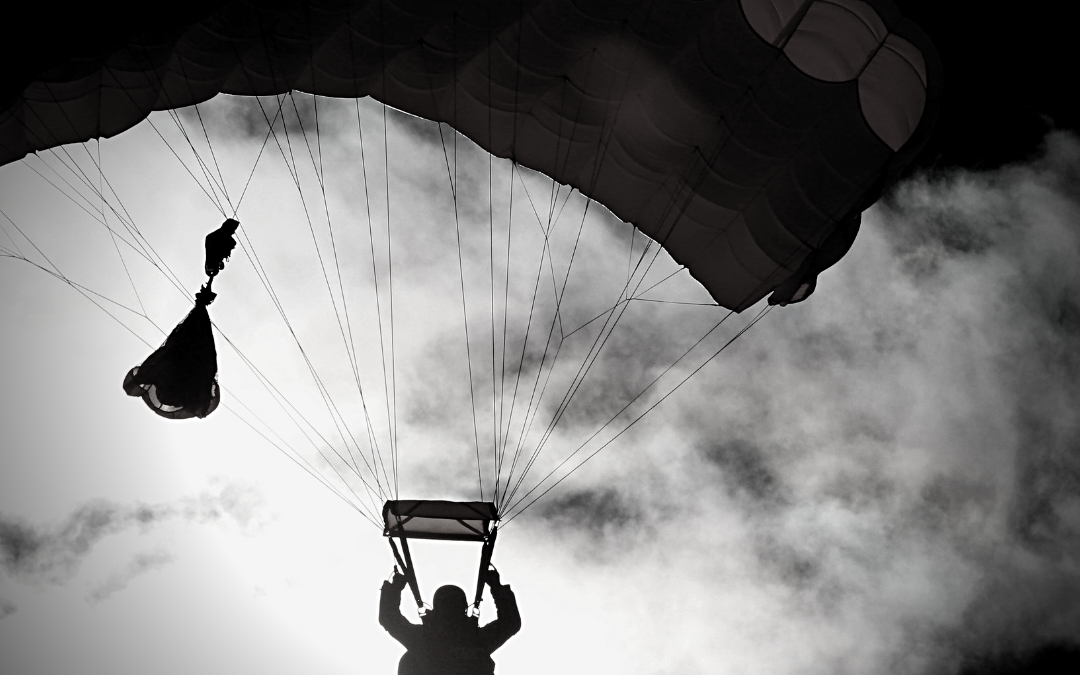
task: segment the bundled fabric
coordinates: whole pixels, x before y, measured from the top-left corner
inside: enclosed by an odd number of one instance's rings
[[[208,313],[206,296],[200,293],[196,306],[173,330],[162,345],[141,364],[131,369],[124,378],[123,387],[128,395],[141,397],[148,407],[159,415],[170,419],[203,418],[215,410],[220,398],[217,376],[216,352]]]
[[[141,364],[128,372],[122,385],[127,395],[141,397],[148,407],[159,415],[171,419],[204,418],[216,409],[220,398],[217,376],[216,350],[207,307],[217,297],[211,288],[214,277],[222,270],[236,244],[233,236],[239,226],[238,220],[229,218],[217,229],[206,236],[204,270],[208,276],[207,282],[196,295],[196,306],[173,330],[162,345]]]

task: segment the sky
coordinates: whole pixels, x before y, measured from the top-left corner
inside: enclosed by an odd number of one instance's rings
[[[311,99],[296,98],[302,122],[285,106],[290,132],[266,139],[267,122],[255,103],[220,97],[178,117],[209,166],[217,162],[243,226],[241,245],[214,286],[222,408],[204,420],[164,421],[121,392],[120,382],[185,314],[202,279],[202,237],[223,220],[174,120],[162,113],[115,139],[69,149],[88,177],[119,205],[180,281],[181,292],[124,243],[136,239],[108,212],[116,239],[87,212],[102,207],[96,196],[79,208],[58,152],[0,168],[1,245],[15,255],[0,259],[3,361],[0,472],[0,672],[22,675],[80,673],[389,673],[403,650],[376,623],[377,590],[394,563],[380,532],[361,512],[368,498],[356,478],[340,479],[342,442],[302,356],[254,271],[258,257],[306,354],[358,439],[365,436],[357,378],[386,461],[390,461],[387,410],[396,410],[400,498],[480,499],[474,447],[484,447],[485,497],[491,498],[492,376],[506,358],[535,376],[543,345],[520,351],[538,268],[538,322],[545,334],[554,314],[551,288],[579,243],[558,330],[568,333],[611,304],[646,241],[597,205],[572,196],[552,230],[549,268],[530,198],[545,221],[551,186],[542,177],[491,162],[478,150],[434,125],[387,110],[371,103],[319,101],[319,146],[301,144],[315,122]],[[1080,630],[1080,271],[1080,138],[1052,130],[1031,158],[982,172],[955,168],[916,173],[866,213],[855,245],[805,303],[773,310],[611,444],[501,530],[494,561],[519,598],[524,629],[494,655],[500,673],[1002,673],[1050,648],[1073,653]],[[641,296],[670,302],[632,302],[529,475],[534,482],[568,455],[727,312],[698,304],[709,299],[683,271]],[[587,455],[667,392],[760,312],[757,306],[729,320],[576,457]],[[475,583],[478,547],[435,543],[415,548],[422,590]],[[551,414],[602,321],[566,338],[539,425]],[[378,321],[389,322],[386,218],[392,223],[395,405],[386,405]],[[278,406],[222,337],[237,344],[296,408]],[[100,301],[119,321],[21,255],[138,312]],[[466,296],[478,423],[474,432],[461,303]],[[679,269],[660,254],[641,289]],[[306,462],[347,498],[319,483],[269,440]],[[501,247],[512,212],[511,254],[490,246],[488,217]],[[341,333],[350,326],[357,346],[355,375]],[[350,324],[340,329],[332,303],[350,308]],[[289,412],[312,421],[309,444]],[[285,156],[299,169],[301,192],[287,172]],[[507,300],[507,349],[502,350],[503,293]],[[446,175],[456,166],[457,209]],[[326,198],[312,167],[321,156]]]

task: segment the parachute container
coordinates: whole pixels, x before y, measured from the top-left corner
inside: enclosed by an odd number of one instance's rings
[[[141,364],[131,369],[124,378],[123,385],[124,391],[131,396],[141,397],[148,407],[160,416],[172,419],[203,418],[215,410],[219,403],[220,396],[217,378],[217,360],[210,319],[204,302],[200,300],[195,307],[173,330],[162,345]]]

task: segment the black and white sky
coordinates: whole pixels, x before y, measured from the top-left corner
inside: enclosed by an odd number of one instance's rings
[[[501,673],[956,673],[1073,672],[1080,646],[1080,148],[1074,117],[1043,84],[984,87],[988,70],[1041,62],[1040,83],[1061,72],[1054,44],[1038,52],[1029,25],[1013,59],[994,49],[982,71],[949,32],[956,23],[913,4],[911,11],[939,45],[952,86],[939,130],[913,172],[867,213],[851,254],[821,277],[815,296],[801,305],[775,309],[618,439],[505,528],[494,560],[519,597],[525,628],[495,655]],[[200,423],[162,421],[120,391],[119,381],[151,349],[77,291],[14,256],[1,260],[0,659],[1,673],[392,673],[401,650],[375,622],[378,585],[393,563],[377,528],[302,470],[241,420],[262,420],[340,489],[333,462],[317,457],[332,441],[308,444],[219,336],[225,408]],[[202,236],[222,220],[177,128],[209,136],[233,202],[256,167],[239,213],[246,235],[326,387],[343,406],[357,407],[350,364],[328,296],[348,295],[359,345],[357,372],[370,387],[373,417],[384,425],[383,387],[370,248],[387,244],[377,228],[368,235],[366,211],[392,219],[401,497],[477,498],[474,437],[490,433],[490,409],[474,433],[461,325],[460,286],[467,286],[477,371],[492,370],[487,292],[488,236],[488,205],[506,215],[511,173],[505,163],[492,163],[492,202],[488,197],[488,159],[464,141],[444,159],[448,130],[388,110],[385,154],[381,106],[320,100],[319,137],[327,207],[310,159],[301,157],[304,206],[273,137],[260,157],[267,124],[253,102],[221,97],[175,118],[162,114],[115,139],[71,149],[72,162],[99,161],[110,189],[189,294],[200,284]],[[86,213],[100,203],[74,204],[60,157],[42,155],[0,169],[1,245],[170,327],[185,313],[189,300]],[[638,302],[627,311],[535,467],[534,479],[561,460],[723,315],[718,308]],[[215,286],[214,320],[327,439],[337,432],[304,363],[246,255],[236,254]],[[644,242],[594,203],[580,241],[574,235],[585,202],[572,197],[552,248],[556,269],[580,243],[565,321],[577,327],[609,303]],[[509,345],[522,340],[542,238],[519,191],[512,216],[523,232],[510,254]],[[476,551],[435,545],[418,551],[422,584],[471,583]],[[702,292],[682,273],[647,297],[699,303]],[[326,242],[331,219],[341,260],[325,283],[311,240]],[[163,336],[149,321],[91,295],[154,346]],[[547,207],[549,183],[524,171],[513,185]],[[565,342],[566,359],[582,358],[593,335],[588,328]],[[757,314],[756,307],[724,325],[714,349]],[[542,349],[510,359],[534,376]],[[167,136],[197,175],[189,175],[156,133]],[[445,175],[457,157],[457,212]],[[463,229],[464,280],[458,278],[458,221]],[[477,376],[479,398],[491,402],[491,381]],[[984,19],[986,35],[1006,36],[1005,25]],[[652,280],[677,269],[660,256]],[[311,122],[311,99],[297,97],[303,120]],[[669,388],[702,359],[662,380]],[[359,162],[358,113],[365,133],[364,161]]]

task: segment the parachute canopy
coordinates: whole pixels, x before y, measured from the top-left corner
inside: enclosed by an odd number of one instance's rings
[[[297,1],[271,3],[224,2],[196,23],[179,23],[108,43],[59,65],[44,61],[37,77],[17,92],[1,92],[10,105],[0,111],[0,164],[56,145],[121,134],[154,111],[193,105],[219,94],[276,95],[293,90],[334,97],[371,97],[406,112],[448,124],[496,156],[510,159],[576,188],[657,241],[725,307],[742,310],[782,286],[781,303],[806,296],[819,272],[845,254],[855,235],[858,215],[898,178],[928,138],[940,99],[941,69],[934,47],[918,28],[901,17],[890,0],[627,0]]]
[[[384,504],[383,515],[385,525],[384,534],[389,537],[442,540],[486,542],[492,533],[492,527],[498,517],[495,505],[490,502],[459,502],[435,500],[389,500]]]

